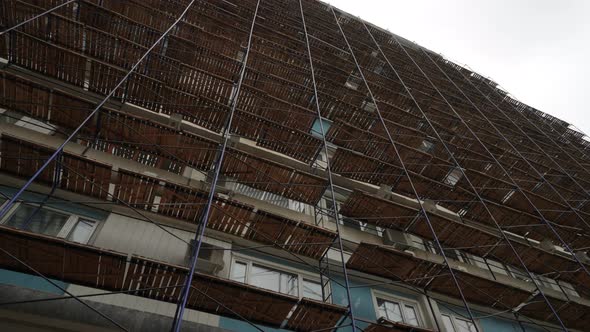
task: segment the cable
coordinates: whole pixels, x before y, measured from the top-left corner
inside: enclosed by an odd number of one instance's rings
[[[200,222],[195,233],[195,241],[197,244],[193,251],[189,270],[183,291],[177,307],[173,329],[175,332],[179,332],[181,328],[183,316],[190,289],[202,242],[206,227],[208,222],[210,210],[212,205],[221,168],[228,143],[234,114],[238,102],[238,98],[245,72],[251,44],[253,31],[255,26],[260,0],[257,0],[256,8],[250,30],[246,52],[244,56],[237,83],[233,86],[236,88],[232,91],[231,102],[231,109],[226,121],[226,124],[222,135],[223,142],[220,148],[218,159],[215,164],[215,173],[211,182],[211,187],[207,203]]]
[[[11,31],[16,29],[28,23],[48,14],[52,12],[78,0],[69,0],[59,5],[49,9],[35,16],[17,24],[14,26],[6,29],[0,32],[0,36]]]
[[[440,251],[446,266],[451,274],[454,283],[466,309],[475,326],[475,321],[472,313],[459,284],[454,272],[452,270],[442,246],[431,223],[427,213],[410,177],[406,167],[402,159],[396,144],[384,122],[378,107],[377,102],[360,68],[360,66],[348,41],[336,15],[334,10],[330,5],[330,9],[333,15],[334,19],[356,65],[358,71],[372,100],[375,105],[375,110],[394,149],[397,157],[405,172],[409,183],[414,193],[423,215],[434,238],[436,244]],[[476,326],[476,330],[479,331],[479,330]]]
[[[124,331],[130,331],[97,309],[83,301],[53,281],[26,263],[2,248],[0,248],[2,252],[11,258],[15,260],[49,283],[55,287],[59,289],[83,305],[96,313],[107,320],[120,329]]]
[[[309,58],[310,74],[313,85],[314,99],[317,114],[317,118],[319,122],[320,132],[323,142],[324,151],[326,158],[325,162],[328,176],[328,181],[333,209],[336,228],[337,238],[342,266],[346,295],[347,295],[349,315],[351,320],[352,331],[355,332],[357,329],[354,312],[352,299],[350,289],[350,285],[344,252],[340,228],[340,221],[338,208],[329,157],[328,145],[326,141],[326,132],[324,128],[318,96],[317,87],[313,64],[313,60],[311,52],[303,8],[302,1],[299,0],[299,5],[302,22],[303,31],[305,36],[308,58]]]
[[[542,296],[550,309],[558,320],[564,331],[567,331],[566,325],[562,322],[555,309],[545,294],[540,288],[528,269],[518,254],[516,250],[503,232],[501,233],[506,241],[510,245],[512,250],[527,273],[531,278],[535,286]],[[433,83],[409,54],[407,51],[394,35],[392,35],[396,42],[417,67],[443,99],[446,101],[450,108],[454,111],[453,107],[451,105]],[[500,165],[509,178],[511,178],[509,174],[497,161],[495,157],[487,148],[482,142],[478,140],[484,148],[496,162],[496,163]],[[487,205],[484,204],[484,206],[490,215],[497,226],[497,228],[501,231],[501,227],[496,221],[492,213],[488,210]],[[464,177],[469,181],[463,169],[457,164]],[[468,129],[473,136],[477,139],[477,137],[466,124],[462,121],[463,123]],[[518,188],[521,188],[516,184],[513,180],[514,185]],[[380,51],[385,58],[387,59],[384,54],[380,48]],[[448,151],[448,152],[453,159],[452,153]],[[455,112],[456,116],[461,117]],[[429,119],[424,115],[427,121]],[[373,39],[377,46],[377,42]],[[370,33],[369,29],[366,30]],[[391,64],[389,65],[393,68]],[[420,111],[422,109],[419,107]],[[442,139],[438,138],[442,141]],[[542,213],[541,216],[543,218]]]

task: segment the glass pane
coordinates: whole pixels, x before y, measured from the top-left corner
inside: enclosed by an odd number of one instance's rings
[[[230,279],[236,281],[244,283],[246,282],[246,264],[244,263],[238,262],[234,262],[231,271]]]
[[[396,322],[402,322],[403,320],[401,313],[400,307],[398,303],[388,301],[381,299],[377,299],[380,314],[389,320]]]
[[[322,133],[320,123],[320,119],[315,119],[314,124],[313,122],[312,128],[310,132],[313,136],[320,138],[322,137]],[[325,133],[329,133],[328,132],[332,124],[329,120],[325,119],[322,119],[322,125]]]
[[[433,150],[434,144],[432,142],[425,140],[423,140],[421,145],[419,149],[425,152],[429,152]]]
[[[387,318],[387,313],[385,309],[385,305],[379,303],[380,300],[378,299],[378,307],[379,317],[383,317]]]
[[[280,272],[272,270],[256,265],[252,265],[252,270],[250,275],[250,279],[249,283],[255,286],[267,289],[278,292],[280,291]]]
[[[463,174],[461,170],[457,167],[456,167],[450,171],[447,175],[443,181],[446,184],[453,186],[460,180]]]
[[[68,239],[75,242],[84,243],[88,242],[94,230],[95,222],[83,219],[80,219],[70,234]]]
[[[489,266],[493,273],[497,273],[506,275],[508,274],[505,267],[502,263],[495,261],[496,260],[487,259],[487,262]]]
[[[303,297],[305,297],[322,301],[322,288],[320,283],[313,281],[308,280],[304,280],[303,283]]]
[[[450,316],[444,315],[442,315],[442,319],[444,327],[447,332],[455,332],[455,330],[452,324],[452,322]]]
[[[415,308],[409,305],[405,305],[404,309],[405,313],[405,323],[416,326],[419,326]]]
[[[25,229],[32,232],[44,234],[52,236],[56,236],[66,222],[69,216],[32,206],[21,204],[17,210],[6,223],[6,225],[21,229]]]
[[[281,279],[280,292],[283,293],[291,295],[298,296],[298,277],[295,275],[287,274],[285,273],[281,273]]]

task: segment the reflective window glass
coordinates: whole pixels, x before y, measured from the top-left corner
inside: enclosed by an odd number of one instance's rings
[[[414,307],[409,305],[405,305],[404,307],[405,317],[405,322],[408,324],[418,326],[418,320],[415,308]]]
[[[396,322],[403,322],[403,318],[401,312],[400,306],[398,303],[384,300],[382,299],[377,299],[378,309],[381,316],[386,318],[389,320]]]
[[[447,315],[442,315],[442,319],[444,327],[447,332],[455,332],[455,330],[452,323],[451,317]]]
[[[39,207],[21,204],[13,215],[9,219],[6,223],[6,225],[20,229],[22,229],[33,232],[53,236],[57,236],[57,235],[65,224],[69,217],[68,215],[63,214],[40,208]]]
[[[253,264],[250,275],[249,283],[255,286],[286,294],[298,296],[298,277],[295,275],[271,269]]]
[[[90,239],[95,227],[95,222],[83,219],[80,219],[76,224],[68,237],[68,240],[81,243],[87,243]]]
[[[320,283],[318,282],[308,280],[304,279],[303,282],[303,297],[305,297],[321,301],[322,299],[322,288]]]
[[[230,279],[236,281],[244,283],[246,282],[246,273],[247,265],[244,263],[235,261],[233,265],[231,271]]]

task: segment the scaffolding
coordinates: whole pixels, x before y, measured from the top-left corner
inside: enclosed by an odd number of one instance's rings
[[[590,325],[585,299],[590,297],[590,260],[585,253],[590,247],[590,140],[569,124],[519,102],[492,81],[433,52],[321,2],[312,0],[250,0],[235,2],[220,0],[93,0],[10,0],[0,3],[0,58],[7,60],[0,69],[0,105],[5,124],[30,119],[21,128],[37,127],[37,134],[0,127],[0,173],[20,179],[18,190],[5,196],[0,215],[1,220],[28,189],[45,188],[40,208],[53,196],[67,192],[68,202],[117,206],[156,226],[169,240],[184,242],[192,253],[186,266],[96,247],[0,225],[0,267],[39,276],[50,283],[55,279],[103,290],[108,294],[127,294],[177,304],[172,330],[180,332],[185,308],[238,319],[263,332],[263,326],[299,331],[429,331],[389,320],[366,321],[355,314],[352,288],[370,286],[370,280],[400,286],[439,303],[462,307],[478,332],[476,305],[487,307],[496,315],[511,313],[516,321],[547,329],[583,329]],[[283,294],[196,271],[206,231],[221,233],[251,244],[234,250],[273,248],[275,254],[320,274],[322,301]],[[402,250],[400,246],[348,241],[342,230],[351,219],[376,233],[392,229],[430,241],[432,255]],[[264,193],[263,201],[275,197],[293,202],[296,210],[312,210],[313,223],[278,214],[243,197],[236,188]],[[451,256],[456,249],[480,257],[492,277],[467,271]],[[494,268],[495,263],[516,267],[527,287],[512,286]],[[129,329],[84,301],[96,295],[69,295],[44,301],[75,299],[122,330]],[[172,218],[195,234],[192,241],[180,238],[157,218]],[[546,291],[539,276],[554,278],[560,293]],[[351,285],[351,271],[365,275],[366,285]],[[574,299],[559,282],[569,282],[584,301]],[[346,300],[337,304],[332,293],[335,286],[343,288]],[[133,170],[134,163],[159,171],[151,175]],[[115,166],[100,160],[106,154],[121,162]],[[0,306],[22,303],[6,300]]]

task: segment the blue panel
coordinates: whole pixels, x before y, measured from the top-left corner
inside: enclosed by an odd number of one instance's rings
[[[312,136],[320,138],[322,137],[321,133],[322,133],[319,119],[316,119],[313,124],[312,127],[311,132]],[[323,118],[322,122],[324,131],[326,134],[329,130],[332,124],[329,120]]]
[[[22,273],[1,269],[0,270],[0,283],[18,286],[25,288],[33,289],[45,292],[61,295],[65,293],[58,288],[54,286],[47,281],[40,277]],[[59,281],[51,279],[51,280],[64,289],[70,284]]]
[[[261,332],[257,329],[251,325],[243,321],[224,317],[221,317],[219,323],[219,327],[225,329],[232,331],[247,332]],[[288,330],[272,328],[260,325],[258,325],[263,331],[268,332],[281,332],[285,331],[288,332]]]
[[[369,320],[376,320],[376,314],[370,289],[369,287],[350,288],[353,304],[353,309],[356,316]],[[341,279],[334,279],[342,285],[339,285],[334,282],[331,283],[333,293],[334,303],[344,306],[348,305],[347,295],[344,286],[343,288],[344,281]],[[351,280],[350,285],[352,287],[358,286],[360,285]]]
[[[523,332],[521,325],[517,321],[499,318],[497,317],[489,317],[491,318],[480,319],[479,322],[481,327],[483,331],[488,332],[496,331],[519,332]],[[541,332],[542,330],[529,325],[523,324],[523,326],[527,332]]]
[[[507,332],[522,332],[523,330],[520,324],[516,320],[512,320],[499,317],[486,317],[488,318],[476,319],[476,320],[481,328],[481,332],[494,332],[498,331]],[[468,319],[467,311],[462,307],[450,305],[444,305],[439,302],[439,306],[441,313],[463,318]],[[523,323],[526,332],[540,332],[544,330]],[[482,316],[486,316],[487,313],[473,311],[475,317]]]
[[[505,320],[494,318],[487,318],[478,320],[482,330],[485,331],[495,331],[516,332],[523,332],[517,322],[512,322]]]
[[[361,285],[350,280],[349,285],[352,287],[356,287],[350,289],[352,300],[352,306],[355,317],[371,321],[376,321],[376,312],[374,307],[371,289],[368,287],[361,287],[355,288]],[[348,306],[348,302],[345,288],[342,285],[344,285],[344,280],[339,278],[333,278],[340,284],[339,286],[334,280],[331,284],[334,303],[344,306]],[[362,322],[357,322],[357,326],[361,328],[367,327],[370,324]],[[339,332],[352,331],[352,327],[347,327],[338,329]],[[344,326],[350,324],[350,320],[348,319],[341,324]]]

